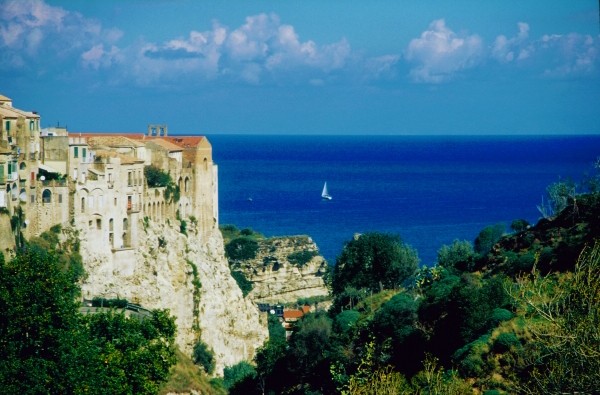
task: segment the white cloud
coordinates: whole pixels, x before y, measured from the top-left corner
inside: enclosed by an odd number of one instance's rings
[[[518,32],[516,36],[509,38],[503,35],[498,36],[495,40],[491,52],[491,57],[502,63],[507,63],[515,61],[525,60],[531,56],[534,49],[529,39],[529,24],[522,22],[518,22]]]
[[[104,29],[99,22],[86,18],[79,13],[66,10],[62,8],[49,5],[40,0],[13,0],[4,2],[0,10],[0,51],[4,60],[9,59],[9,62],[4,62],[0,67],[5,69],[19,68],[25,65],[34,65],[43,68],[43,64],[38,59],[45,59],[45,67],[51,67],[50,63],[58,64],[62,61],[68,62],[70,60],[75,63],[86,52],[88,57],[96,51],[98,46],[113,44],[122,37],[122,32],[117,29]],[[116,46],[109,51],[114,53]]]
[[[143,53],[146,59],[133,60],[145,63],[150,69],[155,68],[149,71],[155,78],[160,78],[161,73],[171,73],[194,64],[197,72],[196,80],[212,79],[220,77],[242,81],[252,84],[258,84],[266,80],[286,75],[293,79],[297,79],[297,73],[299,69],[307,74],[304,81],[308,82],[312,79],[320,79],[325,74],[344,68],[350,58],[351,51],[349,43],[343,39],[338,42],[321,46],[311,40],[302,41],[292,25],[282,24],[278,16],[274,14],[261,14],[247,17],[244,24],[234,29],[230,30],[215,23],[212,30],[203,32],[193,32],[187,37],[168,41],[163,44],[149,44]],[[170,68],[163,63],[169,59]]]
[[[411,40],[406,51],[406,59],[416,65],[410,72],[411,78],[416,82],[439,83],[452,79],[457,72],[473,67],[479,63],[483,54],[482,39],[477,35],[457,34],[446,26],[444,19],[440,19],[432,22],[427,30],[423,32],[419,38]]]
[[[590,74],[598,71],[600,60],[600,37],[573,33],[565,35],[547,34],[538,39],[531,38],[529,34],[529,24],[520,21],[517,34],[511,38],[501,35],[496,38],[491,49],[491,57],[504,65],[516,64],[527,67],[534,74],[539,74],[550,77],[563,77]]]

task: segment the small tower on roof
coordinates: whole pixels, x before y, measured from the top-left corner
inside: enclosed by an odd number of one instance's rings
[[[164,137],[168,136],[168,128],[166,124],[148,124],[147,136],[152,137]]]

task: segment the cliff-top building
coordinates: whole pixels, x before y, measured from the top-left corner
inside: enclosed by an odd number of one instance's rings
[[[0,214],[0,245],[13,246],[14,240],[6,230],[11,217],[20,218],[17,225],[26,237],[36,236],[56,224],[71,224],[90,233],[99,249],[109,245],[115,255],[137,246],[139,227],[145,217],[157,221],[184,220],[195,224],[199,234],[202,238],[218,225],[218,178],[217,167],[212,160],[212,148],[205,136],[169,136],[166,125],[149,125],[147,133],[133,134],[85,133],[72,133],[63,128],[40,129],[40,116],[36,113],[13,108],[11,99],[0,95]],[[170,176],[171,183],[148,183],[145,175],[148,171]]]

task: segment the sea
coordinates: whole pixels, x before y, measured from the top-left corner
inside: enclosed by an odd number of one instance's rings
[[[594,165],[600,154],[600,135],[554,136],[371,136],[257,135],[207,135],[213,147],[213,159],[219,168],[219,224],[232,224],[241,229],[250,228],[267,236],[310,235],[330,265],[334,265],[344,245],[358,233],[374,231],[400,235],[403,241],[417,250],[422,265],[434,266],[439,248],[456,240],[473,241],[484,227],[502,222],[510,233],[510,223],[516,219],[524,219],[534,224],[542,217],[537,207],[545,197],[547,186],[554,182],[569,180],[580,182],[588,176],[600,174]],[[326,181],[332,200],[323,200],[320,195]]]

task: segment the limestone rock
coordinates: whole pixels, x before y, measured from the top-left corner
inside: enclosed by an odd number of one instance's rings
[[[90,234],[86,229],[80,229],[81,249],[86,275],[82,285],[83,297],[123,298],[149,309],[169,309],[172,315],[176,317],[177,331],[176,340],[179,348],[190,356],[198,335],[215,352],[216,374],[221,375],[224,367],[232,365],[243,360],[252,360],[256,349],[264,343],[268,335],[265,325],[260,323],[258,308],[249,300],[243,298],[241,291],[231,276],[227,261],[224,256],[223,243],[220,232],[216,229],[205,239],[195,234],[194,229],[190,229],[187,237],[174,227],[167,224],[148,221],[145,230],[139,233],[139,243],[136,248],[112,250],[108,247],[89,238]]]
[[[328,269],[326,260],[318,252],[318,247],[309,236],[289,236],[258,240],[259,246],[256,257],[252,259],[234,263],[234,267],[239,268],[245,275],[247,279],[253,282],[253,289],[248,296],[258,303],[281,303],[294,302],[301,298],[316,296],[328,296],[329,292],[323,279]],[[293,259],[299,255],[304,255],[304,259]]]

